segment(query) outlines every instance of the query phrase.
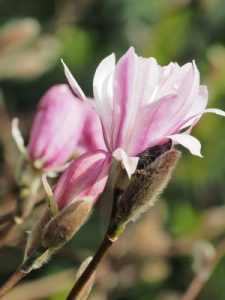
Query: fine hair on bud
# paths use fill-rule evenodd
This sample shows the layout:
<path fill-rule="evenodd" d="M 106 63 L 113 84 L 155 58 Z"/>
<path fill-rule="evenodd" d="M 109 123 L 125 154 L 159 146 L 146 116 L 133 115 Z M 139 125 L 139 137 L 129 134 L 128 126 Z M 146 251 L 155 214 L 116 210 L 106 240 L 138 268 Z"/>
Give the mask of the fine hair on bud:
<path fill-rule="evenodd" d="M 96 272 L 94 272 L 89 279 L 85 284 L 81 291 L 79 293 L 76 297 L 76 300 L 86 300 L 88 296 L 89 295 L 93 285 L 95 278 Z M 91 261 L 92 259 L 92 257 L 87 257 L 82 263 L 78 270 L 77 275 L 77 280 L 78 280 L 85 270 Z"/>
<path fill-rule="evenodd" d="M 43 213 L 41 217 L 37 222 L 34 227 L 34 229 L 30 232 L 28 234 L 27 242 L 24 254 L 24 261 L 27 259 L 38 246 L 40 243 L 43 232 L 46 225 L 49 221 L 51 218 L 51 214 L 48 208 Z"/>
<path fill-rule="evenodd" d="M 93 204 L 92 198 L 89 197 L 85 199 L 76 201 L 77 202 L 70 204 L 72 205 L 67 206 L 61 211 L 52 219 L 49 222 L 46 226 L 42 238 L 42 244 L 44 248 L 51 248 L 56 249 L 60 247 L 71 239 L 74 235 L 87 220 L 90 214 Z"/>
<path fill-rule="evenodd" d="M 116 211 L 114 223 L 125 223 L 136 220 L 139 216 L 151 206 L 153 206 L 158 196 L 166 186 L 171 176 L 173 170 L 181 154 L 178 150 L 169 150 L 164 153 L 158 157 L 152 162 L 141 169 L 137 169 L 131 179 L 129 186 L 118 201 L 116 207 Z"/>

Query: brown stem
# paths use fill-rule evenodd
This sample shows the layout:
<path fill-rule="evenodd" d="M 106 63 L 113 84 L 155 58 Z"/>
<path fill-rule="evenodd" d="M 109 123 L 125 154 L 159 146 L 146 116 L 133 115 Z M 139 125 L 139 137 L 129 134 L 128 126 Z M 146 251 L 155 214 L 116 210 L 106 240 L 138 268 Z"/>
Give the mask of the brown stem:
<path fill-rule="evenodd" d="M 115 240 L 110 239 L 108 235 L 106 235 L 101 245 L 93 258 L 87 267 L 73 287 L 66 299 L 67 300 L 76 300 L 86 283 L 90 278 L 92 275 L 96 270 L 99 264 L 108 251 L 115 241 Z"/>
<path fill-rule="evenodd" d="M 21 268 L 19 268 L 8 280 L 1 288 L 0 286 L 0 298 L 1 298 L 12 288 L 24 277 L 29 273 L 27 273 L 21 270 Z"/>
<path fill-rule="evenodd" d="M 15 213 L 14 210 L 12 211 L 0 216 L 0 226 L 7 222 L 11 221 L 13 218 Z"/>
<path fill-rule="evenodd" d="M 225 239 L 224 239 L 218 244 L 217 249 L 215 257 L 212 259 L 207 268 L 201 271 L 194 277 L 187 290 L 183 296 L 181 300 L 192 300 L 196 299 L 196 298 L 210 277 L 210 276 L 215 269 L 220 260 L 223 256 L 225 253 Z"/>
<path fill-rule="evenodd" d="M 93 274 L 96 270 L 98 266 L 110 248 L 118 238 L 119 236 L 122 232 L 118 233 L 117 232 L 117 226 L 112 226 L 115 213 L 116 213 L 116 203 L 122 192 L 118 189 L 114 187 L 113 204 L 112 207 L 111 216 L 111 220 L 107 231 L 105 237 L 90 263 L 89 263 L 87 267 L 82 274 L 75 283 L 72 289 L 66 299 L 67 300 L 76 300 L 80 299 L 80 295 L 82 291 L 82 290 Z M 117 166 L 117 162 L 114 162 L 111 169 L 110 174 L 110 179 L 115 178 L 115 174 Z M 109 179 L 108 183 L 112 182 L 115 187 L 115 182 Z"/>

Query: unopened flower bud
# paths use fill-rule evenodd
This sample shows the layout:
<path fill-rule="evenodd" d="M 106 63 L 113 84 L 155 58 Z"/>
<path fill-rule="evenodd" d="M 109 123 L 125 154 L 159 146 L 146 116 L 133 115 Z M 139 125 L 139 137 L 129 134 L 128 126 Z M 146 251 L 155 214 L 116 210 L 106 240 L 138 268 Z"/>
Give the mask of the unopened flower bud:
<path fill-rule="evenodd" d="M 112 226 L 124 225 L 130 221 L 134 221 L 136 219 L 145 211 L 156 202 L 157 197 L 160 193 L 165 187 L 178 160 L 180 156 L 180 152 L 176 150 L 171 150 L 165 152 L 148 165 L 147 165 L 142 169 L 137 169 L 137 170 L 132 177 L 129 186 L 118 201 L 116 207 L 116 211 Z"/>
<path fill-rule="evenodd" d="M 149 148 L 140 154 L 139 155 L 139 159 L 137 169 L 138 170 L 146 168 L 151 163 L 158 157 L 164 153 L 166 151 L 170 150 L 172 145 L 172 143 L 170 139 L 167 143 Z M 125 191 L 128 186 L 130 182 L 129 178 L 125 169 L 121 167 L 120 163 L 117 168 L 116 176 L 115 189 L 122 191 Z"/>
<path fill-rule="evenodd" d="M 82 155 L 70 164 L 67 168 L 62 174 L 53 189 L 53 195 L 56 202 L 59 210 L 61 210 L 68 205 L 79 200 L 89 197 L 93 199 L 94 204 L 100 196 L 103 191 L 107 181 L 110 168 L 111 158 L 109 154 L 105 151 L 101 150 L 97 150 L 95 151 L 86 153 Z"/>
<path fill-rule="evenodd" d="M 52 219 L 50 221 L 46 226 L 44 231 L 42 240 L 42 244 L 44 248 L 58 248 L 71 239 L 89 217 L 93 204 L 93 199 L 89 197 L 85 199 L 77 201 L 66 207 L 62 210 Z"/>
<path fill-rule="evenodd" d="M 46 225 L 50 220 L 51 218 L 51 214 L 49 209 L 46 209 L 43 213 L 42 215 L 34 226 L 32 231 L 28 232 L 28 235 L 27 242 L 24 254 L 24 261 L 28 260 L 27 259 L 39 245 L 41 240 L 44 229 Z"/>
<path fill-rule="evenodd" d="M 86 300 L 92 288 L 95 278 L 95 276 L 96 272 L 94 272 L 89 279 L 85 284 L 81 291 L 80 292 L 76 297 L 76 300 Z M 77 275 L 77 280 L 78 280 L 89 264 L 91 262 L 92 258 L 93 257 L 87 257 L 89 258 L 85 259 L 78 270 Z"/>
<path fill-rule="evenodd" d="M 30 136 L 28 147 L 28 154 L 33 163 L 36 168 L 49 169 L 58 167 L 66 162 L 74 152 L 82 131 L 85 119 L 83 114 L 84 112 L 84 107 L 81 101 L 74 96 L 67 85 L 63 84 L 59 84 L 52 87 L 44 94 L 38 106 L 38 111 L 35 117 Z"/>

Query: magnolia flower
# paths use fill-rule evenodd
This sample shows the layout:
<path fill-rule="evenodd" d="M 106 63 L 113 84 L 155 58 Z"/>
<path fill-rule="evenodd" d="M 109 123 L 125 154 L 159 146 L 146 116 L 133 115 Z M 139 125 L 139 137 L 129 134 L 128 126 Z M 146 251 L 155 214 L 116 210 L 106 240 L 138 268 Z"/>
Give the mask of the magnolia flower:
<path fill-rule="evenodd" d="M 150 147 L 164 143 L 169 139 L 186 147 L 192 154 L 201 156 L 200 150 L 201 146 L 200 142 L 194 137 L 190 135 L 191 129 L 205 112 L 211 112 L 225 116 L 224 112 L 218 109 L 206 109 L 208 98 L 207 87 L 200 85 L 200 79 L 199 72 L 194 62 L 180 66 L 176 63 L 171 63 L 167 66 L 161 67 L 154 58 L 148 58 L 138 57 L 135 53 L 134 49 L 130 48 L 126 54 L 115 65 L 115 55 L 111 54 L 100 63 L 95 73 L 93 82 L 94 104 L 96 110 L 101 120 L 105 144 L 111 156 L 121 161 L 129 176 L 135 171 L 138 161 L 137 155 Z M 88 102 L 85 95 L 65 64 L 64 65 L 65 74 L 70 85 L 77 97 Z"/>
<path fill-rule="evenodd" d="M 102 150 L 98 150 L 94 152 L 88 152 L 80 156 L 77 160 L 73 161 L 63 173 L 60 177 L 53 189 L 53 196 L 57 204 L 59 210 L 63 209 L 66 206 L 73 203 L 78 200 L 83 200 L 89 197 L 93 203 L 98 199 L 104 188 L 107 180 L 110 167 L 111 158 L 108 152 Z"/>
<path fill-rule="evenodd" d="M 35 165 L 37 167 L 49 170 L 59 167 L 67 161 L 75 151 L 80 154 L 86 151 L 90 151 L 99 147 L 103 148 L 104 146 L 102 137 L 100 121 L 98 116 L 94 110 L 89 107 L 86 103 L 75 97 L 68 86 L 64 84 L 59 84 L 50 88 L 43 96 L 38 105 L 38 111 L 35 117 L 32 127 L 28 144 L 28 156 Z M 84 126 L 87 122 L 89 122 L 88 126 Z M 97 130 L 99 134 L 94 134 Z"/>

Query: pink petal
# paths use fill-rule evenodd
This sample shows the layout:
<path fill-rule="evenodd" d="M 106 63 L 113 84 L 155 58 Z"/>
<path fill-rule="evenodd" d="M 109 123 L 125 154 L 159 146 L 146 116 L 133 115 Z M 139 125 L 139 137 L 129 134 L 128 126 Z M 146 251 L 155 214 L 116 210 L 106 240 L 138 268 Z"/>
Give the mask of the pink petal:
<path fill-rule="evenodd" d="M 161 69 L 154 58 L 150 58 L 148 59 L 136 56 L 134 52 L 132 54 L 131 48 L 122 61 L 124 63 L 118 71 L 118 78 L 115 77 L 115 81 L 118 80 L 118 89 L 114 90 L 123 92 L 126 82 L 122 87 L 122 81 L 119 76 L 121 71 L 121 76 L 122 76 L 127 62 L 129 68 L 126 72 L 130 73 L 130 81 L 128 81 L 128 86 L 126 87 L 129 91 L 125 97 L 121 98 L 116 94 L 114 102 L 118 101 L 117 106 L 114 106 L 114 139 L 118 141 L 116 145 L 114 142 L 114 146 L 126 149 L 126 150 L 129 155 L 136 155 L 139 151 L 137 150 L 140 146 L 139 140 L 140 136 L 144 136 L 143 132 L 145 129 L 146 121 L 148 125 L 149 116 L 146 111 L 149 106 L 154 105 L 154 96 L 157 91 L 157 86 Z M 119 98 L 122 102 L 118 102 Z"/>
<path fill-rule="evenodd" d="M 98 149 L 107 150 L 104 140 L 103 135 L 101 123 L 100 119 L 95 110 L 91 108 L 88 104 L 84 103 L 85 113 L 85 123 L 78 146 L 77 150 L 82 153 L 83 153 L 87 151 L 93 151 Z"/>
<path fill-rule="evenodd" d="M 54 197 L 58 205 L 59 209 L 63 208 L 67 205 L 79 200 L 89 197 L 93 198 L 94 203 L 97 200 L 103 191 L 107 181 L 110 169 L 111 159 L 111 155 L 104 151 L 98 150 L 100 151 L 90 152 L 84 154 L 70 164 L 69 166 L 60 177 L 53 190 Z"/>
<path fill-rule="evenodd" d="M 201 116 L 204 112 L 207 105 L 208 99 L 208 90 L 206 86 L 200 86 L 199 88 L 199 92 L 198 96 L 193 104 L 191 108 L 188 112 L 184 119 L 180 123 L 180 128 L 182 129 L 188 127 L 188 126 L 192 126 L 192 127 L 197 123 Z"/>
<path fill-rule="evenodd" d="M 194 155 L 202 157 L 201 152 L 201 145 L 199 141 L 194 137 L 188 134 L 184 133 L 180 134 L 176 134 L 166 137 L 179 144 L 180 144 L 186 148 Z"/>
<path fill-rule="evenodd" d="M 126 150 L 131 155 L 136 155 L 139 153 L 143 152 L 146 148 L 150 147 L 155 146 L 158 141 L 165 137 L 169 127 L 166 126 L 166 120 L 168 120 L 168 116 L 175 114 L 174 109 L 176 112 L 176 103 L 178 100 L 175 95 L 168 95 L 158 101 L 151 104 L 147 106 L 140 108 L 135 121 L 135 125 L 132 132 L 132 137 L 128 146 Z"/>
<path fill-rule="evenodd" d="M 64 71 L 65 75 L 68 81 L 70 86 L 74 92 L 76 96 L 82 100 L 85 100 L 86 98 L 85 94 L 84 93 L 75 79 L 66 65 L 62 59 L 61 58 L 62 65 L 63 63 Z"/>
<path fill-rule="evenodd" d="M 215 108 L 207 108 L 206 110 L 206 107 L 208 99 L 208 94 L 207 87 L 203 86 L 200 86 L 199 93 L 199 97 L 196 102 L 196 105 L 194 106 L 193 107 L 186 117 L 187 118 L 183 121 L 181 129 L 188 128 L 186 127 L 191 126 L 192 129 L 195 124 L 196 124 L 203 114 L 208 113 L 214 113 L 221 116 L 225 116 L 225 112 L 222 110 Z"/>
<path fill-rule="evenodd" d="M 129 157 L 123 149 L 119 148 L 118 148 L 113 152 L 113 156 L 116 160 L 121 161 L 122 165 L 127 172 L 129 178 L 131 178 L 131 176 L 135 171 L 137 167 L 139 159 L 139 157 Z"/>
<path fill-rule="evenodd" d="M 84 124 L 83 111 L 83 103 L 73 95 L 71 91 L 67 85 L 62 84 L 51 87 L 43 96 L 39 104 L 37 113 L 34 120 L 32 127 L 28 145 L 28 152 L 30 157 L 33 161 L 37 160 L 41 160 L 44 168 L 57 167 L 67 161 L 74 151 L 80 137 Z"/>
<path fill-rule="evenodd" d="M 133 96 L 135 92 L 135 83 L 136 69 L 137 57 L 135 53 L 133 48 L 130 48 L 126 54 L 119 60 L 116 66 L 113 84 L 113 115 L 111 137 L 111 150 L 123 146 L 123 140 L 127 130 L 123 128 L 126 127 L 128 117 L 130 120 L 132 115 L 132 114 L 138 110 L 139 103 L 137 101 L 133 101 Z M 132 127 L 132 124 L 129 125 Z"/>

